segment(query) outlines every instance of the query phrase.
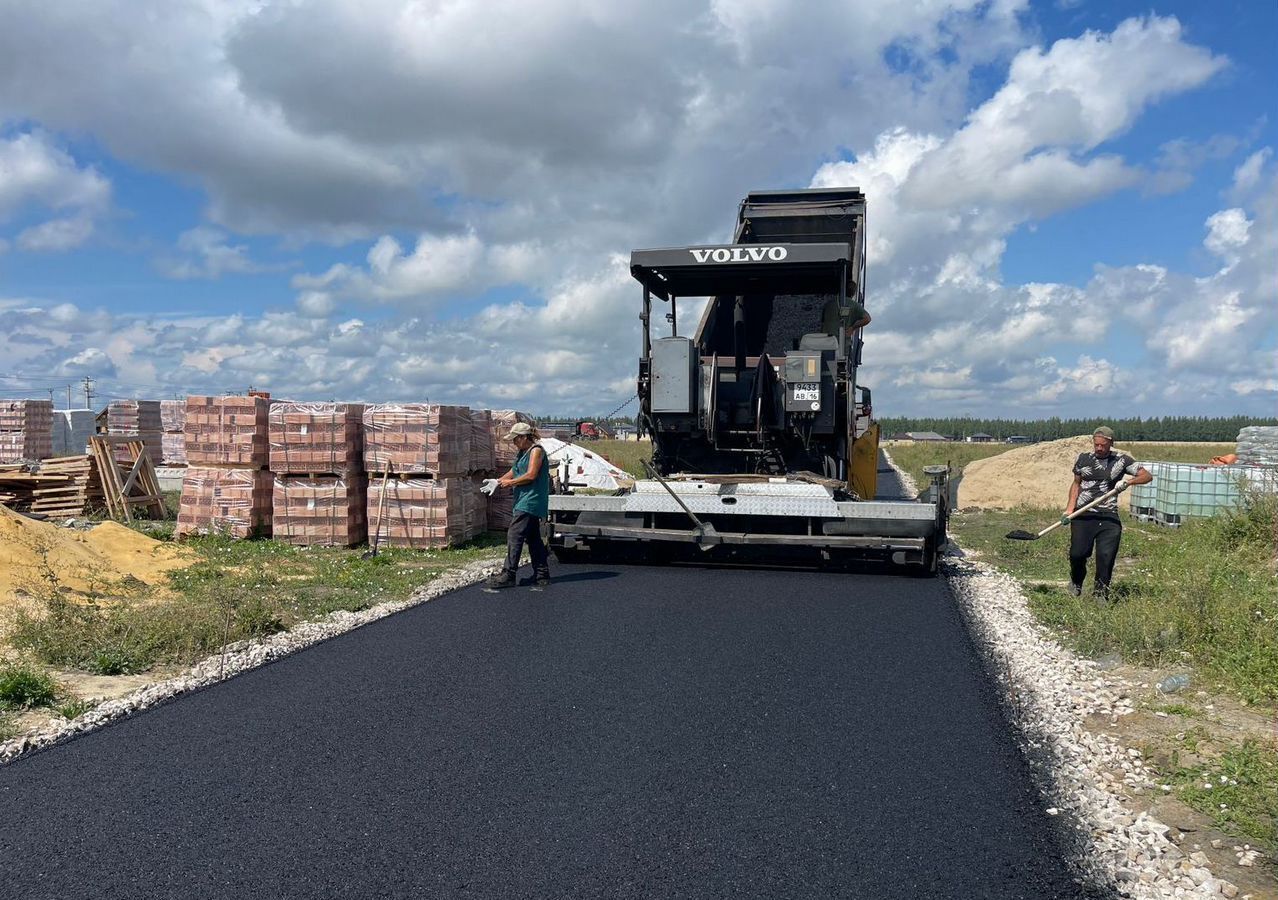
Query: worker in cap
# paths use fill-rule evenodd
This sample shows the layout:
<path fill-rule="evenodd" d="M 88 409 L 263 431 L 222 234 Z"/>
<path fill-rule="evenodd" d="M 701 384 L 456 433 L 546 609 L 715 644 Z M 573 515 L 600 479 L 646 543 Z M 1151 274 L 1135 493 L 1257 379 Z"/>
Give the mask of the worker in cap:
<path fill-rule="evenodd" d="M 524 422 L 516 422 L 503 439 L 515 444 L 517 452 L 512 468 L 499 479 L 486 481 L 482 489 L 490 496 L 496 489 L 510 489 L 514 492 L 513 515 L 507 534 L 507 556 L 502 572 L 491 577 L 486 584 L 489 589 L 500 589 L 514 586 L 523 548 L 527 543 L 534 571 L 534 587 L 544 588 L 550 585 L 549 554 L 541 532 L 542 523 L 547 518 L 550 489 L 550 475 L 546 452 L 539 443 L 540 435 L 534 427 Z"/>
<path fill-rule="evenodd" d="M 1069 590 L 1072 596 L 1081 596 L 1088 562 L 1094 551 L 1096 556 L 1093 580 L 1093 596 L 1101 603 L 1108 602 L 1111 579 L 1121 540 L 1122 526 L 1118 512 L 1117 495 L 1132 485 L 1149 483 L 1154 478 L 1150 472 L 1137 464 L 1131 455 L 1113 450 L 1114 432 L 1107 426 L 1100 426 L 1093 433 L 1093 451 L 1080 454 L 1073 468 L 1074 477 L 1062 523 L 1069 523 L 1071 529 Z M 1116 489 L 1116 493 L 1080 515 L 1073 517 L 1074 511 Z"/>

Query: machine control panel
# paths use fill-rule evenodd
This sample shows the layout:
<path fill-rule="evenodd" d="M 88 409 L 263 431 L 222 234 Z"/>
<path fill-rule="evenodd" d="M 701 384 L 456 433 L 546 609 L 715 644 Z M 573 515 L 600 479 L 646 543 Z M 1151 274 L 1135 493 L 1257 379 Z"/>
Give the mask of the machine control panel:
<path fill-rule="evenodd" d="M 815 414 L 821 412 L 827 391 L 822 383 L 826 375 L 821 351 L 798 351 L 787 354 L 784 367 L 784 380 L 785 412 L 790 413 L 804 413 Z"/>

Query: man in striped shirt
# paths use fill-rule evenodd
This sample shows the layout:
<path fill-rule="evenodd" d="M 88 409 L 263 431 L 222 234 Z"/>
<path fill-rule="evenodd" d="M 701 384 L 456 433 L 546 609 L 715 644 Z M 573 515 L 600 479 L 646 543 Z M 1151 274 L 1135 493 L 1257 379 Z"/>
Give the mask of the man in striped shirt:
<path fill-rule="evenodd" d="M 1096 554 L 1093 594 L 1100 603 L 1108 600 L 1109 587 L 1121 539 L 1122 527 L 1118 512 L 1117 493 L 1070 521 L 1064 518 L 1117 487 L 1119 493 L 1134 484 L 1146 484 L 1154 478 L 1149 471 L 1138 465 L 1130 455 L 1113 451 L 1114 432 L 1108 426 L 1100 426 L 1093 434 L 1093 452 L 1080 454 L 1073 468 L 1074 477 L 1063 519 L 1071 523 L 1070 563 L 1070 594 L 1081 597 L 1088 561 L 1094 550 Z"/>

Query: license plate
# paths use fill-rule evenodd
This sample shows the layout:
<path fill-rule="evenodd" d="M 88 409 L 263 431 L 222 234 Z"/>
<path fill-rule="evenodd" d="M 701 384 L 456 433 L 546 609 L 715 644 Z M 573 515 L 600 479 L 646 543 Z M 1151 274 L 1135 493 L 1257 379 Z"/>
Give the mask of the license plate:
<path fill-rule="evenodd" d="M 796 401 L 820 401 L 820 387 L 819 383 L 795 383 L 793 390 L 793 399 Z"/>

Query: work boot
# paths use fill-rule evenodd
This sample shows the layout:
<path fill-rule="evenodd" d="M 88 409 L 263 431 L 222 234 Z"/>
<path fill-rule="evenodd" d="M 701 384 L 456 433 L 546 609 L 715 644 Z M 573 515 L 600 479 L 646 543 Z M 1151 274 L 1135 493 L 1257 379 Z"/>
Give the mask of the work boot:
<path fill-rule="evenodd" d="M 1083 588 L 1081 584 L 1070 582 L 1068 588 L 1069 594 L 1074 597 L 1081 597 Z"/>
<path fill-rule="evenodd" d="M 534 583 L 537 588 L 548 588 L 551 584 L 551 579 L 549 574 L 540 574 L 536 576 Z"/>
<path fill-rule="evenodd" d="M 486 582 L 486 589 L 491 590 L 496 590 L 513 587 L 517 584 L 514 574 L 507 572 L 503 572 L 489 577 Z"/>
<path fill-rule="evenodd" d="M 1105 584 L 1095 584 L 1093 588 L 1093 596 L 1096 602 L 1100 606 L 1108 606 L 1110 601 L 1109 589 L 1109 585 Z"/>

